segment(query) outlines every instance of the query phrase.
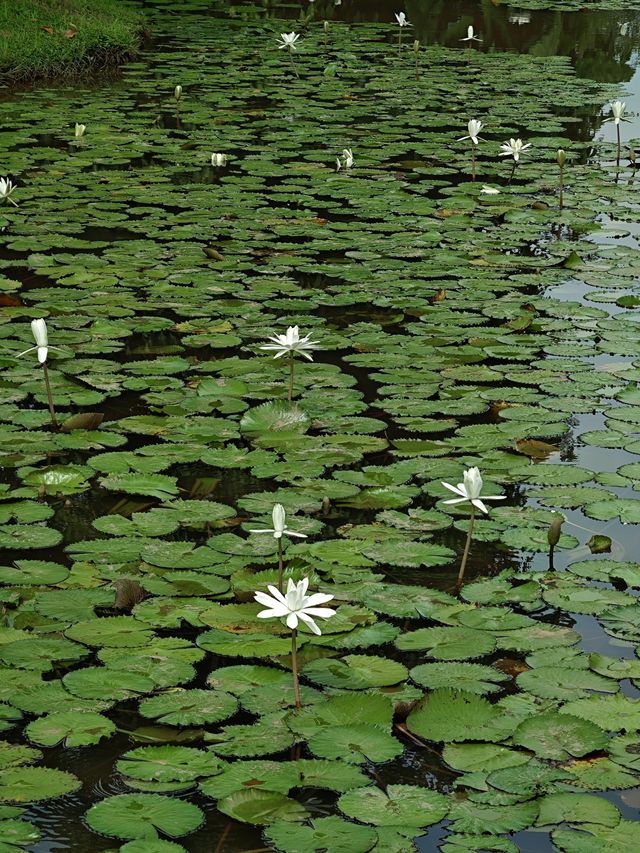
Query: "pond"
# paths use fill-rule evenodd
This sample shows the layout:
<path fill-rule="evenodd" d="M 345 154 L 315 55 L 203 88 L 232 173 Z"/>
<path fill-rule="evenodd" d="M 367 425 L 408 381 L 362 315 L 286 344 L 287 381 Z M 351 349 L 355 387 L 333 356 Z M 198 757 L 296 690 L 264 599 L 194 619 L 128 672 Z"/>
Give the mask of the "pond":
<path fill-rule="evenodd" d="M 0 209 L 1 389 L 0 579 L 4 619 L 0 631 L 0 851 L 379 853 L 491 851 L 635 851 L 640 793 L 640 561 L 640 398 L 638 145 L 640 5 L 617 2 L 447 0 L 407 3 L 405 27 L 388 1 L 298 2 L 144 2 L 152 36 L 139 58 L 116 75 L 3 90 L 0 172 L 16 185 Z M 264 617 L 253 595 L 277 584 L 282 576 L 323 595 L 318 630 Z M 300 674 L 300 708 L 296 708 L 293 669 Z"/>

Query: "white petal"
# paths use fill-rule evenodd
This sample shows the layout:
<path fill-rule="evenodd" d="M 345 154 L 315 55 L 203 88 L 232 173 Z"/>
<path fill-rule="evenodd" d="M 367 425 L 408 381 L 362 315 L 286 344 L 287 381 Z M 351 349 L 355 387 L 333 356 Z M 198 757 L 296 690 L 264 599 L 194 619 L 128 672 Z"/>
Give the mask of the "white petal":
<path fill-rule="evenodd" d="M 321 631 L 315 622 L 308 616 L 302 611 L 299 614 L 300 618 L 306 623 L 315 635 L 321 635 Z"/>
<path fill-rule="evenodd" d="M 472 504 L 483 512 L 487 514 L 488 514 L 489 510 L 488 509 L 480 499 L 473 499 L 471 502 Z"/>
<path fill-rule="evenodd" d="M 310 596 L 309 596 L 305 605 L 305 609 L 308 609 L 308 607 L 315 607 L 318 605 L 326 603 L 329 601 L 334 599 L 334 595 L 320 593 L 316 593 Z"/>
<path fill-rule="evenodd" d="M 261 611 L 257 614 L 257 618 L 280 618 L 283 616 L 287 615 L 288 611 L 283 605 L 280 609 L 274 608 Z"/>
<path fill-rule="evenodd" d="M 297 532 L 292 531 L 287 528 L 284 532 L 287 536 L 299 538 L 308 538 L 306 534 L 302 534 Z"/>
<path fill-rule="evenodd" d="M 448 489 L 453 492 L 464 497 L 465 500 L 467 497 L 466 491 L 458 485 L 459 486 L 454 486 L 441 480 L 441 484 Z"/>
<path fill-rule="evenodd" d="M 272 529 L 251 529 L 247 532 L 254 534 L 273 534 L 276 532 Z"/>
<path fill-rule="evenodd" d="M 37 348 L 38 359 L 41 364 L 46 362 L 48 353 L 48 348 L 45 346 L 41 346 Z"/>
<path fill-rule="evenodd" d="M 16 358 L 19 357 L 23 356 L 37 349 L 37 348 L 38 347 L 34 346 L 20 353 L 15 356 Z"/>
<path fill-rule="evenodd" d="M 268 584 L 268 589 L 272 595 L 278 602 L 283 604 L 287 604 L 287 601 L 284 595 L 274 586 Z"/>
<path fill-rule="evenodd" d="M 292 630 L 296 629 L 298 625 L 298 615 L 294 612 L 288 614 L 286 621 L 287 626 Z"/>
<path fill-rule="evenodd" d="M 443 504 L 448 505 L 454 505 L 469 501 L 469 499 L 466 497 L 462 498 L 459 498 L 447 500 L 443 500 Z"/>
<path fill-rule="evenodd" d="M 302 617 L 303 614 L 310 614 L 308 615 L 324 618 L 326 619 L 336 615 L 336 610 L 330 608 L 322 607 L 305 607 L 305 608 L 297 614 Z"/>

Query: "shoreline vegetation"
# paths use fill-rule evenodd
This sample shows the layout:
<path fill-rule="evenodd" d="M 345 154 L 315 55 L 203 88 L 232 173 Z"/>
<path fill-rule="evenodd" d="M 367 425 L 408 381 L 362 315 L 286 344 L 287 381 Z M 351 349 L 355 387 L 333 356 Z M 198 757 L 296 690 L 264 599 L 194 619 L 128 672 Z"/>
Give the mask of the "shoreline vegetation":
<path fill-rule="evenodd" d="M 119 0 L 0 0 L 0 81 L 23 81 L 67 75 L 75 75 L 112 68 L 134 57 L 138 53 L 144 34 L 144 21 L 140 11 Z"/>

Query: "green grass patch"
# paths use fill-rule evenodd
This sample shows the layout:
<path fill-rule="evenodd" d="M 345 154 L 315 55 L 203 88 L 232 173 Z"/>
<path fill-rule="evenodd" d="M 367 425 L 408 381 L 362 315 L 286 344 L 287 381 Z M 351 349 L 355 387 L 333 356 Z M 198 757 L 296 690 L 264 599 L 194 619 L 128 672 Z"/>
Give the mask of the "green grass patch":
<path fill-rule="evenodd" d="M 6 79 L 21 80 L 65 74 L 79 74 L 87 71 L 111 67 L 135 55 L 139 47 L 143 30 L 142 14 L 121 0 L 5 0 L 0 0 L 0 75 Z"/>

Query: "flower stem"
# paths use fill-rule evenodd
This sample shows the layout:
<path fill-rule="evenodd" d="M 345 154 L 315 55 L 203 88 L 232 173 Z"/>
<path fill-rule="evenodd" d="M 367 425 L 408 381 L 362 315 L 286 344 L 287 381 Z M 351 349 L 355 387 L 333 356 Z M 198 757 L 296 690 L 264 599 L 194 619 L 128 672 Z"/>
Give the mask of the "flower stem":
<path fill-rule="evenodd" d="M 283 572 L 284 570 L 283 557 L 282 536 L 278 540 L 278 589 L 282 594 L 283 588 Z"/>
<path fill-rule="evenodd" d="M 476 158 L 475 145 L 473 141 L 471 141 L 472 153 L 472 181 L 475 182 L 476 178 Z"/>
<path fill-rule="evenodd" d="M 296 644 L 297 630 L 293 628 L 292 633 L 292 644 L 291 661 L 292 667 L 295 704 L 296 709 L 301 709 L 301 702 L 300 689 L 298 675 L 297 648 Z"/>
<path fill-rule="evenodd" d="M 507 183 L 507 186 L 510 186 L 516 170 L 517 165 L 517 161 L 514 159 L 512 170 Z"/>
<path fill-rule="evenodd" d="M 290 356 L 290 374 L 289 379 L 288 398 L 288 402 L 292 403 L 294 384 L 294 359 L 292 353 Z"/>
<path fill-rule="evenodd" d="M 398 48 L 400 52 L 402 45 L 402 27 L 399 27 L 398 38 Z"/>
<path fill-rule="evenodd" d="M 416 53 L 415 64 L 415 76 L 416 80 L 420 80 L 419 60 L 419 56 L 417 51 Z"/>
<path fill-rule="evenodd" d="M 50 381 L 48 369 L 46 361 L 43 364 L 44 377 L 48 400 L 49 412 L 50 410 L 51 424 L 54 429 L 58 429 L 58 424 L 53 399 Z"/>
<path fill-rule="evenodd" d="M 290 49 L 289 51 L 289 56 L 292 67 L 296 77 L 297 78 L 299 79 L 299 74 L 294 60 L 292 51 Z"/>
<path fill-rule="evenodd" d="M 617 152 L 616 165 L 619 166 L 621 157 L 621 137 L 620 124 L 616 124 L 617 132 Z"/>
<path fill-rule="evenodd" d="M 465 546 L 457 579 L 455 588 L 458 593 L 462 586 L 466 567 L 467 560 L 469 555 L 471 544 L 475 518 L 475 507 L 471 504 L 471 513 Z"/>
<path fill-rule="evenodd" d="M 563 168 L 564 167 L 560 166 L 559 191 L 559 207 L 562 211 L 564 204 L 564 196 L 563 198 L 564 190 L 564 183 Z"/>

